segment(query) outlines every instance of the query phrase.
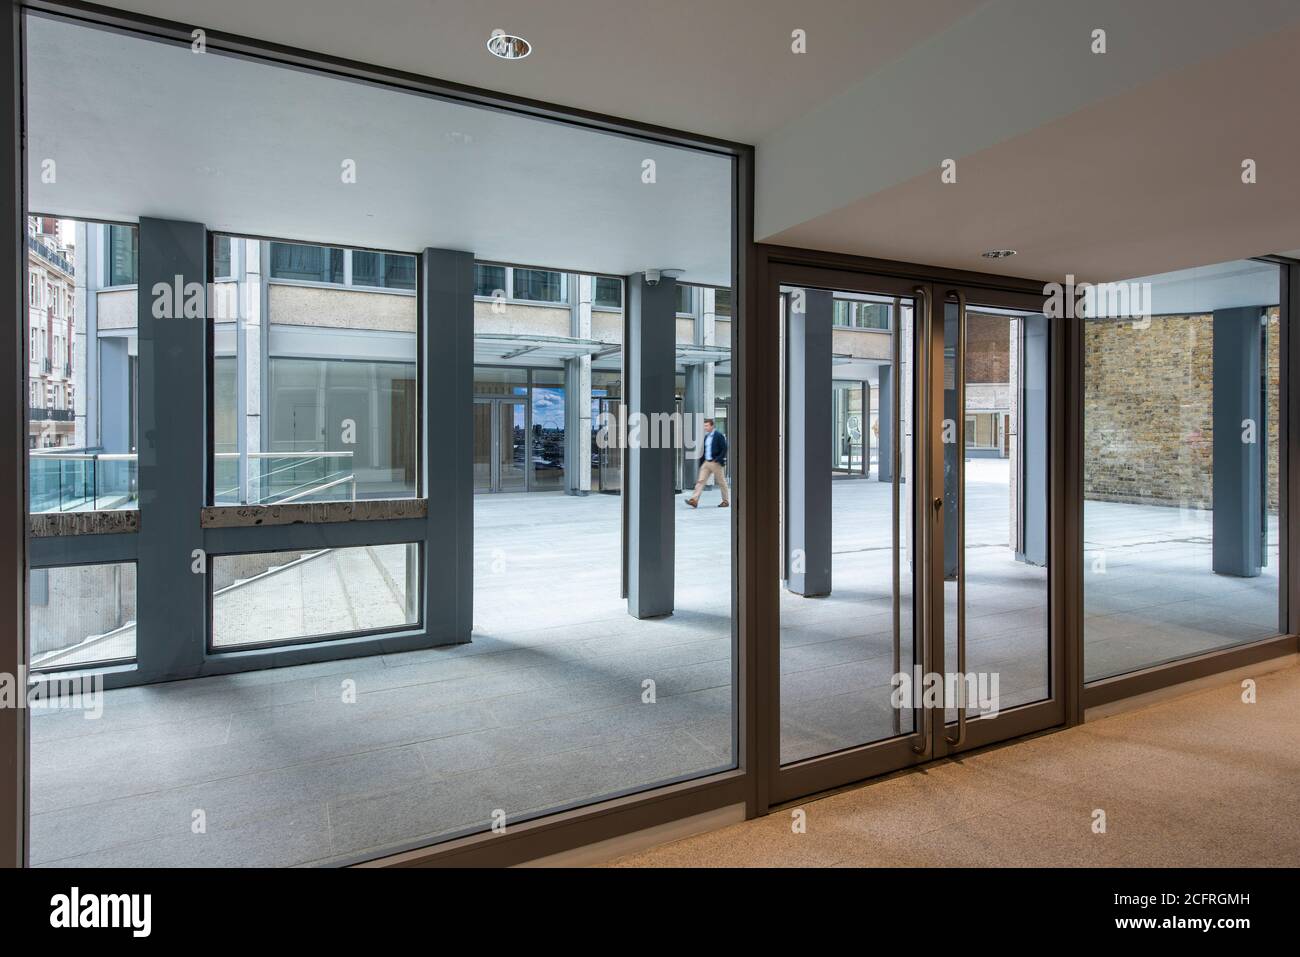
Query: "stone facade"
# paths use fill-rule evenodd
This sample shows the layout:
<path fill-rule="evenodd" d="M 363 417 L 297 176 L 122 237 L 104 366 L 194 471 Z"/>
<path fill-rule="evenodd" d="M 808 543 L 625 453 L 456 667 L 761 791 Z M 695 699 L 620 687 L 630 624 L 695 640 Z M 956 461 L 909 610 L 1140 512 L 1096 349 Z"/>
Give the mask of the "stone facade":
<path fill-rule="evenodd" d="M 1136 327 L 1131 320 L 1093 320 L 1085 323 L 1085 389 L 1084 492 L 1089 499 L 1202 508 L 1212 508 L 1213 429 L 1212 424 L 1213 385 L 1212 380 L 1213 320 L 1210 314 L 1153 317 L 1148 328 Z M 1277 432 L 1280 410 L 1280 328 L 1277 308 L 1268 309 L 1266 352 L 1268 373 L 1267 438 L 1268 510 L 1277 510 L 1279 471 Z"/>

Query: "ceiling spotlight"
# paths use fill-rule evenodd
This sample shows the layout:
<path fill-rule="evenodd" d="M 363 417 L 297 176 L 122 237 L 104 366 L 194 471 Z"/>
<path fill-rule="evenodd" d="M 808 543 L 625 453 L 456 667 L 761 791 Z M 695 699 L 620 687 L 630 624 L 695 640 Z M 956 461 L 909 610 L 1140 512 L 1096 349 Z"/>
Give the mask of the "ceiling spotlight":
<path fill-rule="evenodd" d="M 1017 254 L 1016 250 L 1008 249 L 993 249 L 985 252 L 981 254 L 983 258 L 990 259 L 1002 259 L 1011 257 Z"/>
<path fill-rule="evenodd" d="M 487 49 L 493 55 L 501 59 L 510 60 L 522 59 L 530 55 L 532 51 L 530 43 L 522 37 L 508 34 L 503 30 L 498 29 L 493 31 L 487 43 Z"/>

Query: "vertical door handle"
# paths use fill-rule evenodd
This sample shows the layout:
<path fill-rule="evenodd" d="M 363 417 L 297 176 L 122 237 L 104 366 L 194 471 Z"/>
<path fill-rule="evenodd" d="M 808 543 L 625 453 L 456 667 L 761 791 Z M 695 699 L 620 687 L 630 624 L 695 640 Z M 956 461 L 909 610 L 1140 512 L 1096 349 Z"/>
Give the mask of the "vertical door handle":
<path fill-rule="evenodd" d="M 919 391 L 922 398 L 919 420 L 914 411 L 914 420 L 923 423 L 922 435 L 928 436 L 931 423 L 931 382 L 930 367 L 932 320 L 928 286 L 919 285 L 913 289 L 918 309 L 914 309 L 913 340 L 922 344 L 919 348 L 913 348 L 914 356 L 921 356 L 920 368 L 913 369 L 913 396 L 917 394 L 916 383 L 920 383 Z M 929 673 L 930 663 L 930 585 L 926 584 L 920 591 L 924 595 L 922 620 L 925 624 L 920 630 L 913 626 L 913 658 L 915 661 L 915 642 L 920 641 L 923 674 Z M 913 753 L 927 757 L 932 756 L 931 716 L 923 704 L 917 708 L 915 696 L 912 703 L 914 720 L 919 723 L 921 742 L 912 746 Z M 916 477 L 927 476 L 924 482 L 914 483 L 913 510 L 923 508 L 918 485 L 928 488 L 930 464 L 929 441 L 927 437 L 923 464 L 915 468 Z M 918 525 L 929 529 L 933 527 L 924 515 L 913 515 L 913 534 L 915 538 Z M 895 540 L 895 595 L 898 595 L 899 583 L 896 535 Z M 899 630 L 896 615 L 895 638 L 895 661 L 899 658 Z M 932 546 L 933 535 L 927 531 L 924 537 L 926 555 Z M 896 370 L 895 378 L 900 379 L 901 370 Z M 914 452 L 914 462 L 921 456 Z M 924 568 L 929 564 L 928 560 L 920 566 Z M 937 500 L 938 507 L 942 506 L 941 500 Z M 913 614 L 914 623 L 918 616 Z M 914 436 L 917 431 L 914 423 Z M 896 482 L 899 477 L 896 471 Z"/>
<path fill-rule="evenodd" d="M 948 293 L 948 297 L 955 297 L 958 309 L 958 322 L 955 361 L 956 420 L 955 424 L 956 498 L 956 580 L 957 680 L 955 684 L 958 696 L 957 707 L 957 737 L 946 736 L 949 744 L 955 747 L 963 746 L 967 737 L 967 719 L 965 695 L 966 686 L 965 571 L 964 536 L 965 516 L 965 384 L 966 330 L 966 300 L 963 291 L 953 290 Z"/>

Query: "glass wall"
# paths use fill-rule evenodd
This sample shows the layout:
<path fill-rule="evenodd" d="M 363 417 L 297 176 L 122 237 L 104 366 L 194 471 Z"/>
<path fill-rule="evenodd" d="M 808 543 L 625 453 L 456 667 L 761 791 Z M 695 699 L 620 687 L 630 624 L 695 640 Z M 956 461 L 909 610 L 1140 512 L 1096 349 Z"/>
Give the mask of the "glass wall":
<path fill-rule="evenodd" d="M 269 245 L 270 281 L 263 290 L 255 270 L 239 279 L 235 294 L 224 298 L 215 323 L 212 372 L 214 381 L 213 492 L 215 504 L 263 504 L 414 497 L 417 488 L 419 391 L 416 348 L 415 256 L 274 242 Z M 248 264 L 259 262 L 261 242 L 215 235 L 214 252 L 235 244 Z M 267 338 L 251 335 L 264 292 L 269 321 Z M 312 288 L 308 283 L 331 283 L 338 288 Z M 369 287 L 363 295 L 350 287 Z"/>
<path fill-rule="evenodd" d="M 419 545 L 393 544 L 372 546 L 216 556 L 211 562 L 212 608 L 212 647 L 226 650 L 388 630 L 419 622 Z"/>
<path fill-rule="evenodd" d="M 32 569 L 29 580 L 29 661 L 34 671 L 59 671 L 100 664 L 118 663 L 135 658 L 136 567 L 133 562 Z"/>
<path fill-rule="evenodd" d="M 1117 316 L 1104 295 L 1085 321 L 1085 514 L 1085 670 L 1088 681 L 1116 675 L 1279 634 L 1279 475 L 1280 357 L 1279 266 L 1245 260 L 1114 284 L 1127 302 L 1146 303 Z"/>

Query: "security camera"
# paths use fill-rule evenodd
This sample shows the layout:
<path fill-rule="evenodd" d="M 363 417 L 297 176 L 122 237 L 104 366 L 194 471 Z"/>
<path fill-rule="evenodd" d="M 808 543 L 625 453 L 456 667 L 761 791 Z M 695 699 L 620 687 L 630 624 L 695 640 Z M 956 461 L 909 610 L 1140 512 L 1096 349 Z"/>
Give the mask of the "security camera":
<path fill-rule="evenodd" d="M 644 274 L 645 282 L 651 286 L 656 286 L 659 284 L 661 276 L 661 271 L 657 269 L 647 269 Z"/>

